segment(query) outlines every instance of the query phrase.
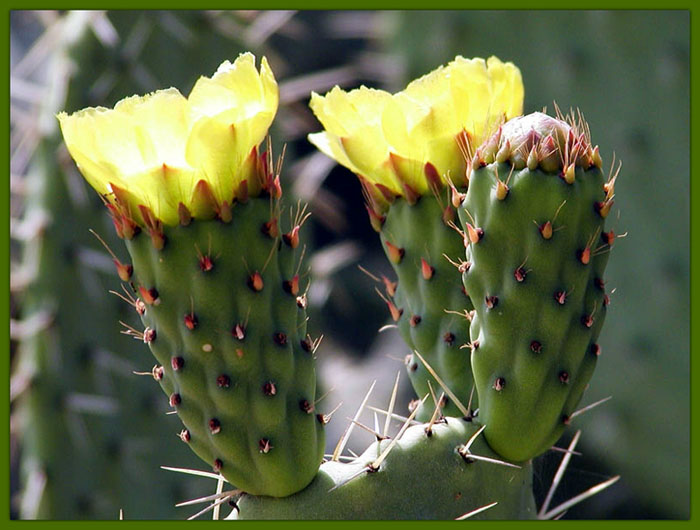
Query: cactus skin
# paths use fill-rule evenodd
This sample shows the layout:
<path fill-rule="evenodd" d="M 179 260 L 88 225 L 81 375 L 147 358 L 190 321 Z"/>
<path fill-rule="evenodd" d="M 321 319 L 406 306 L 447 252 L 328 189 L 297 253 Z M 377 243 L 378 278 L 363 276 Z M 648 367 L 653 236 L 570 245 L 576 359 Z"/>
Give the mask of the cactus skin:
<path fill-rule="evenodd" d="M 271 211 L 276 212 L 274 201 L 265 196 L 250 199 L 244 204 L 236 204 L 232 222 L 194 220 L 186 226 L 164 227 L 165 245 L 159 251 L 144 231 L 126 242 L 132 259 L 137 288 L 146 306 L 142 319 L 146 329 L 144 339 L 161 365 L 160 384 L 186 427 L 180 437 L 204 460 L 237 487 L 254 494 L 284 496 L 300 490 L 311 481 L 321 463 L 324 446 L 323 417 L 313 413 L 316 385 L 312 342 L 306 335 L 304 287 L 298 285 L 299 255 L 302 250 L 297 241 L 283 237 L 277 224 L 270 230 Z"/>
<path fill-rule="evenodd" d="M 532 489 L 532 465 L 528 463 L 520 469 L 476 460 L 468 462 L 457 451 L 481 427 L 475 422 L 469 422 L 460 418 L 446 417 L 445 422 L 432 425 L 432 435 L 426 434 L 426 424 L 409 427 L 375 472 L 366 472 L 344 484 L 343 483 L 376 459 L 391 441 L 384 440 L 373 443 L 356 459 L 349 463 L 330 461 L 324 463 L 310 486 L 295 495 L 282 499 L 243 495 L 228 518 L 243 519 L 371 519 L 375 520 L 404 519 L 453 519 L 496 501 L 497 505 L 475 515 L 473 519 L 534 519 L 536 512 Z M 469 450 L 474 454 L 497 459 L 480 434 Z"/>
<path fill-rule="evenodd" d="M 464 252 L 462 241 L 457 232 L 445 223 L 456 215 L 451 205 L 437 195 L 423 195 L 413 204 L 402 198 L 397 199 L 388 210 L 380 234 L 383 248 L 398 278 L 393 299 L 389 298 L 393 286 L 388 286 L 387 295 L 390 312 L 398 327 L 403 339 L 412 351 L 417 350 L 464 406 L 467 406 L 474 383 L 471 371 L 469 350 L 460 347 L 469 342 L 469 325 L 463 312 L 472 310 L 471 302 L 464 292 L 459 273 L 446 257 L 455 260 Z M 414 352 L 406 358 L 407 371 L 416 394 L 421 398 L 432 391 L 439 396 L 441 387 Z M 445 414 L 454 416 L 465 415 L 446 395 Z M 421 418 L 426 419 L 433 411 L 419 412 Z"/>
<path fill-rule="evenodd" d="M 463 275 L 464 284 L 476 308 L 470 329 L 473 345 L 471 361 L 480 403 L 479 418 L 486 425 L 485 436 L 491 447 L 501 456 L 512 461 L 525 461 L 542 453 L 559 438 L 581 398 L 593 372 L 600 349 L 595 343 L 606 315 L 607 297 L 604 289 L 603 274 L 614 234 L 603 232 L 604 218 L 612 204 L 614 179 L 606 184 L 597 149 L 592 149 L 581 123 L 574 127 L 539 113 L 509 121 L 475 156 L 470 186 L 459 214 L 469 238 L 466 256 L 471 266 Z"/>

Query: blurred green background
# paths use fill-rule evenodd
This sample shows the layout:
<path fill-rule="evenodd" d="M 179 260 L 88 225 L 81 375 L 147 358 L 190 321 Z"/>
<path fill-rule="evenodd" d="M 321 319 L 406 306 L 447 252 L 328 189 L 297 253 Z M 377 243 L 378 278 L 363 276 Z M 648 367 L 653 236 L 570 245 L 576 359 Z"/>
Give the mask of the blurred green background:
<path fill-rule="evenodd" d="M 214 483 L 159 469 L 161 465 L 204 468 L 174 436 L 178 428 L 157 385 L 131 371 L 149 371 L 153 363 L 144 346 L 119 333 L 118 320 L 137 321 L 109 290 L 119 289 L 108 255 L 86 228 L 94 228 L 122 258 L 124 253 L 95 194 L 86 189 L 62 147 L 53 114 L 96 105 L 111 106 L 125 96 L 175 85 L 186 95 L 199 75 L 211 75 L 219 64 L 245 50 L 267 57 L 280 85 L 281 105 L 271 134 L 276 151 L 287 145 L 283 183 L 289 193 L 309 202 L 312 213 L 311 334 L 325 334 L 319 353 L 320 383 L 331 392 L 324 403 L 328 411 L 342 401 L 328 437 L 330 452 L 373 379 L 378 381 L 372 402 L 383 407 L 406 352 L 396 332 L 377 333 L 388 317 L 372 282 L 357 266 L 390 275 L 377 235 L 369 227 L 356 177 L 312 149 L 305 136 L 321 128 L 307 107 L 310 91 L 324 92 L 337 83 L 347 89 L 364 84 L 393 91 L 455 57 L 496 56 L 519 66 L 525 85 L 525 111 L 579 108 L 584 115 L 607 168 L 622 160 L 610 226 L 619 235 L 607 269 L 608 285 L 615 290 L 600 341 L 603 352 L 583 404 L 610 396 L 612 400 L 580 417 L 582 456 L 573 458 L 558 495 L 562 501 L 615 474 L 623 476 L 614 487 L 570 510 L 565 518 L 689 518 L 690 505 L 689 273 L 690 17 L 689 11 L 143 11 L 92 12 L 14 11 L 10 13 L 11 371 L 11 514 L 13 518 L 116 519 L 123 508 L 125 518 L 186 518 L 197 509 L 174 508 L 174 503 L 214 492 Z M 561 457 L 552 452 L 537 460 L 536 490 L 541 499 Z M 358 432 L 350 446 L 358 450 L 370 440 Z M 403 407 L 411 397 L 406 377 L 402 377 Z"/>

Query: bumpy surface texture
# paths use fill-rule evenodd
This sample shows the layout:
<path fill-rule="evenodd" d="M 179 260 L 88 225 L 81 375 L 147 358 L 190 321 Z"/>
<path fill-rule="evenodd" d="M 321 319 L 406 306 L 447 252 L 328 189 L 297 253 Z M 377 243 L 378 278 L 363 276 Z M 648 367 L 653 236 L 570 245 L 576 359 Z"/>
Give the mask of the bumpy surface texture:
<path fill-rule="evenodd" d="M 399 281 L 386 289 L 390 311 L 411 354 L 406 359 L 408 372 L 414 389 L 420 398 L 432 392 L 439 396 L 443 389 L 414 352 L 416 349 L 465 408 L 467 405 L 474 385 L 468 349 L 461 347 L 469 343 L 469 325 L 465 313 L 473 309 L 461 283 L 461 276 L 455 265 L 464 251 L 462 240 L 458 233 L 444 222 L 444 213 L 448 208 L 448 220 L 455 212 L 445 196 L 424 195 L 414 205 L 400 198 L 389 207 L 380 235 L 384 249 Z M 465 414 L 446 396 L 445 414 L 456 416 Z M 433 411 L 425 411 L 428 417 Z"/>
<path fill-rule="evenodd" d="M 161 251 L 154 248 L 151 238 L 142 232 L 126 243 L 133 260 L 136 290 L 144 303 L 144 339 L 161 365 L 154 373 L 185 426 L 180 438 L 207 462 L 234 485 L 252 494 L 282 496 L 297 492 L 311 481 L 321 462 L 324 446 L 323 418 L 314 411 L 316 384 L 312 342 L 306 334 L 305 291 L 306 282 L 300 262 L 303 245 L 283 234 L 276 220 L 275 201 L 263 196 L 235 206 L 231 222 L 193 220 L 189 225 L 164 228 L 165 243 Z"/>
<path fill-rule="evenodd" d="M 291 497 L 280 499 L 244 495 L 229 517 L 240 519 L 372 519 L 376 520 L 401 519 L 453 519 L 495 502 L 495 506 L 474 515 L 473 519 L 533 519 L 536 513 L 532 490 L 532 468 L 530 464 L 517 468 L 465 458 L 459 452 L 481 425 L 449 416 L 445 422 L 434 425 L 430 436 L 426 433 L 425 424 L 408 428 L 375 472 L 363 472 L 392 441 L 375 442 L 358 458 L 349 463 L 325 462 L 309 487 Z M 469 448 L 472 454 L 497 459 L 480 434 Z"/>
<path fill-rule="evenodd" d="M 462 278 L 476 310 L 471 324 L 472 352 L 471 360 L 479 396 L 479 417 L 486 425 L 485 436 L 494 451 L 513 461 L 523 461 L 542 453 L 560 437 L 591 378 L 600 350 L 596 343 L 605 316 L 607 303 L 603 272 L 615 234 L 603 232 L 604 219 L 612 203 L 612 183 L 606 183 L 598 162 L 597 150 L 592 150 L 586 135 L 558 120 L 537 113 L 505 124 L 498 144 L 479 152 L 460 216 L 469 239 L 466 256 L 471 265 Z"/>

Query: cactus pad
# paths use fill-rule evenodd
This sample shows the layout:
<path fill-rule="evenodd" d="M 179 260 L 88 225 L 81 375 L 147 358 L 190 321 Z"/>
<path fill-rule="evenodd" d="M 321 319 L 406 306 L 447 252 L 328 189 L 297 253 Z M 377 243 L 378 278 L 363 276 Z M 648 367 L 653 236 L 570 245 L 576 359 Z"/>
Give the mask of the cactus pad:
<path fill-rule="evenodd" d="M 403 199 L 397 199 L 388 210 L 380 234 L 386 254 L 398 278 L 397 283 L 388 282 L 386 286 L 386 302 L 404 340 L 411 351 L 418 351 L 463 406 L 467 406 L 474 386 L 468 349 L 462 347 L 469 342 L 469 326 L 465 312 L 472 309 L 471 302 L 464 292 L 459 273 L 450 261 L 463 254 L 462 239 L 447 223 L 455 214 L 451 204 L 439 195 L 424 195 L 413 205 Z M 441 391 L 440 385 L 416 354 L 412 352 L 405 360 L 414 390 L 421 397 L 433 391 L 438 396 Z M 445 413 L 453 416 L 466 415 L 446 396 Z"/>
<path fill-rule="evenodd" d="M 559 438 L 581 398 L 593 372 L 600 350 L 596 341 L 605 317 L 608 300 L 603 273 L 615 235 L 602 227 L 613 201 L 614 177 L 605 182 L 597 147 L 592 149 L 585 122 L 569 119 L 569 123 L 537 113 L 507 122 L 475 155 L 469 188 L 460 213 L 468 244 L 466 256 L 470 265 L 462 279 L 475 308 L 470 330 L 472 341 L 471 361 L 479 398 L 479 418 L 486 426 L 486 440 L 497 453 L 513 461 L 524 461 L 545 451 Z"/>
<path fill-rule="evenodd" d="M 306 333 L 304 286 L 299 279 L 299 247 L 282 235 L 274 220 L 274 202 L 266 196 L 236 205 L 232 222 L 194 220 L 186 226 L 166 227 L 163 232 L 165 242 L 161 250 L 153 246 L 151 238 L 141 232 L 126 243 L 133 262 L 136 290 L 140 296 L 140 310 L 145 328 L 142 335 L 160 364 L 154 373 L 186 427 L 179 436 L 204 460 L 237 487 L 259 495 L 285 496 L 302 488 L 311 480 L 321 462 L 324 445 L 323 426 L 314 412 L 316 384 L 312 344 Z"/>
<path fill-rule="evenodd" d="M 496 502 L 494 506 L 474 515 L 474 519 L 533 519 L 536 513 L 532 490 L 532 466 L 528 463 L 520 469 L 469 458 L 469 454 L 497 459 L 480 434 L 466 451 L 465 446 L 478 430 L 479 424 L 447 416 L 442 423 L 434 424 L 427 435 L 425 423 L 408 428 L 376 469 L 372 465 L 392 441 L 387 439 L 373 443 L 359 457 L 348 463 L 333 461 L 325 462 L 310 486 L 295 495 L 282 499 L 275 499 L 243 495 L 229 518 L 242 519 L 372 519 L 376 520 L 399 519 L 453 519 Z"/>

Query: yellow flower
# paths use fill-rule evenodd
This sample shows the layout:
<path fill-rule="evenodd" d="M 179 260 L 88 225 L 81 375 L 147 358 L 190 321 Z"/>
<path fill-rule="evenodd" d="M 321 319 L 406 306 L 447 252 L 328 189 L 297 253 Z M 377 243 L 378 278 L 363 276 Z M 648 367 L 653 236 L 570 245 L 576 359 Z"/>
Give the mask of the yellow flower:
<path fill-rule="evenodd" d="M 230 207 L 240 190 L 255 195 L 262 185 L 254 177 L 258 162 L 257 148 L 266 135 L 276 113 L 278 102 L 278 86 L 267 62 L 263 57 L 258 73 L 253 54 L 240 54 L 233 64 L 225 60 L 211 78 L 201 76 L 186 99 L 176 88 L 160 90 L 145 96 L 132 96 L 118 102 L 113 109 L 87 108 L 70 115 L 64 112 L 57 115 L 68 150 L 86 179 L 116 210 L 137 224 L 148 225 L 156 220 L 167 225 L 177 224 L 183 212 L 194 217 L 213 217 L 218 209 Z"/>
<path fill-rule="evenodd" d="M 309 135 L 309 140 L 320 150 L 358 175 L 365 185 L 368 181 L 385 194 L 390 193 L 407 196 L 427 193 L 433 182 L 445 183 L 448 178 L 457 184 L 464 183 L 469 158 L 474 154 L 470 151 L 491 135 L 503 121 L 522 113 L 524 92 L 520 71 L 511 63 L 503 63 L 497 57 L 466 59 L 458 55 L 453 61 L 410 83 L 403 91 L 393 94 L 364 87 L 346 92 L 336 86 L 323 97 L 313 92 L 310 106 L 326 130 Z"/>

